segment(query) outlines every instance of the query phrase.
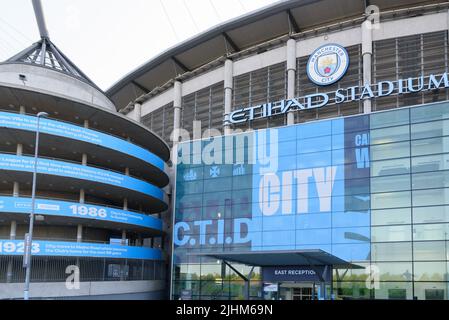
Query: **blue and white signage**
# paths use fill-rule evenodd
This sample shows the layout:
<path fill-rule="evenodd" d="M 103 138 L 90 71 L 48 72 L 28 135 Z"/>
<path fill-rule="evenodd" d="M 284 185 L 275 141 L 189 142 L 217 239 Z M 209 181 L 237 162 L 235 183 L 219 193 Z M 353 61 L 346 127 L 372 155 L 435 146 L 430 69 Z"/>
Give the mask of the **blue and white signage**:
<path fill-rule="evenodd" d="M 162 229 L 162 221 L 153 217 L 128 211 L 121 210 L 113 208 L 84 204 L 69 202 L 49 200 L 40 199 L 36 199 L 35 208 L 36 214 L 52 216 L 58 216 L 78 218 L 90 219 L 128 224 L 160 230 Z M 12 213 L 29 214 L 31 207 L 31 198 L 7 197 L 0 197 L 0 212 L 7 213 Z"/>
<path fill-rule="evenodd" d="M 162 252 L 158 249 L 143 247 L 135 247 L 114 245 L 68 242 L 40 241 L 33 241 L 31 249 L 33 256 L 53 256 L 76 257 L 116 258 L 123 259 L 162 260 Z M 25 250 L 24 245 L 24 241 L 18 240 L 0 240 L 0 256 L 18 256 L 23 255 Z"/>
<path fill-rule="evenodd" d="M 38 159 L 37 168 L 37 173 L 80 179 L 97 182 L 124 188 L 132 190 L 146 194 L 162 201 L 164 196 L 163 191 L 157 187 L 147 182 L 128 176 L 114 172 L 76 164 L 60 161 L 44 159 Z M 34 158 L 30 157 L 4 154 L 0 154 L 0 170 L 5 170 L 27 172 L 33 172 L 34 164 Z"/>
<path fill-rule="evenodd" d="M 316 84 L 322 86 L 330 85 L 340 80 L 345 74 L 349 66 L 349 55 L 345 48 L 336 44 L 326 44 L 315 50 L 310 57 L 307 66 L 307 73 L 310 80 Z"/>
<path fill-rule="evenodd" d="M 142 160 L 164 171 L 164 161 L 152 153 L 141 147 L 122 139 L 99 132 L 89 129 L 58 121 L 46 119 L 41 119 L 40 126 L 40 131 L 43 133 L 58 136 L 102 146 L 134 157 Z M 29 131 L 36 131 L 37 123 L 37 118 L 33 116 L 24 115 L 4 112 L 0 112 L 0 127 Z"/>
<path fill-rule="evenodd" d="M 212 165 L 178 164 L 178 173 L 203 170 L 204 178 L 194 182 L 178 179 L 176 186 L 175 223 L 173 230 L 174 243 L 177 249 L 205 249 L 209 250 L 250 251 L 322 250 L 347 261 L 364 261 L 370 254 L 370 128 L 369 117 L 361 116 L 310 123 L 273 129 L 260 130 L 246 134 L 247 148 L 252 150 L 253 155 L 250 162 L 238 167 L 233 163 Z M 222 147 L 219 140 L 203 145 L 203 159 L 207 159 L 207 154 L 213 146 L 224 150 L 236 152 L 243 143 L 242 135 L 235 135 L 232 141 L 224 139 Z M 179 149 L 186 152 L 195 148 L 194 144 L 199 142 L 193 141 L 190 148 Z M 191 191 L 192 185 L 201 187 Z"/>

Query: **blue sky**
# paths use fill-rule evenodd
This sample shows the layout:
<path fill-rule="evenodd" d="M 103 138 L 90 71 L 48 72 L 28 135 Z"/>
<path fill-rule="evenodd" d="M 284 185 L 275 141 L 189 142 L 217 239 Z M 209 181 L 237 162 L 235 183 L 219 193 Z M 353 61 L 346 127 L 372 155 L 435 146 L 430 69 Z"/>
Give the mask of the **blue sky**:
<path fill-rule="evenodd" d="M 103 89 L 107 89 L 120 78 L 159 53 L 181 41 L 225 21 L 273 3 L 278 0 L 42 0 L 50 36 L 53 42 L 95 82 Z M 39 39 L 39 35 L 31 0 L 0 0 L 0 62 L 5 60 Z"/>

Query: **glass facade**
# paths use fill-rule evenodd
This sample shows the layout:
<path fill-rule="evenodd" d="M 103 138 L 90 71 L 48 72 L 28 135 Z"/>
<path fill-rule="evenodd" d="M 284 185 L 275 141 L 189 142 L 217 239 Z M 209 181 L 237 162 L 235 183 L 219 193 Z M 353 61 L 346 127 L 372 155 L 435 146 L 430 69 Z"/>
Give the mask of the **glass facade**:
<path fill-rule="evenodd" d="M 333 293 L 336 298 L 363 299 L 448 299 L 449 281 L 448 271 L 449 265 L 449 103 L 433 104 L 270 129 L 254 131 L 238 135 L 183 143 L 178 146 L 178 158 L 174 215 L 174 253 L 172 273 L 172 297 L 177 300 L 186 290 L 195 299 L 242 299 L 245 284 L 235 272 L 220 261 L 191 254 L 214 252 L 283 251 L 309 249 L 319 249 L 362 268 L 333 268 Z M 262 277 L 260 268 L 256 266 L 251 278 L 251 298 L 261 298 Z M 249 274 L 251 267 L 236 264 L 235 269 L 244 274 Z"/>

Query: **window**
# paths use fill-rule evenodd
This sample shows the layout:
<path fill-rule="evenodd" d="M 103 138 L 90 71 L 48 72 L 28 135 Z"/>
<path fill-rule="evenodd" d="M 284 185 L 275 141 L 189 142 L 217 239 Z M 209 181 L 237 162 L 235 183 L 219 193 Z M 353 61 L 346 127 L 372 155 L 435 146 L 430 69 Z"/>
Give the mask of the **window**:
<path fill-rule="evenodd" d="M 384 144 L 371 146 L 370 151 L 371 149 L 371 160 L 374 161 L 379 160 L 392 159 L 406 157 L 410 156 L 410 142 L 402 142 L 400 143 Z"/>
<path fill-rule="evenodd" d="M 410 130 L 408 125 L 400 126 L 387 128 L 375 129 L 371 130 L 370 134 L 371 144 L 372 145 L 382 144 L 389 143 L 405 141 L 408 141 L 410 136 L 409 130 Z"/>
<path fill-rule="evenodd" d="M 436 240 L 449 240 L 449 224 L 424 224 L 422 225 L 413 225 L 413 238 L 415 241 Z"/>
<path fill-rule="evenodd" d="M 410 190 L 410 175 L 396 175 L 398 176 L 393 176 L 377 177 L 371 178 L 371 193 L 390 192 L 397 191 Z"/>
<path fill-rule="evenodd" d="M 410 205 L 410 191 L 404 192 L 395 192 L 385 193 L 373 194 L 371 197 L 371 205 L 372 209 L 392 208 L 409 207 Z"/>
<path fill-rule="evenodd" d="M 405 225 L 403 226 L 394 226 L 372 227 L 371 230 L 371 238 L 372 242 L 386 242 L 407 241 L 411 241 L 411 225 Z"/>
<path fill-rule="evenodd" d="M 401 242 L 397 243 L 372 243 L 372 251 L 371 258 L 373 262 L 375 261 L 379 262 L 384 261 L 412 261 L 412 247 L 411 242 Z"/>
<path fill-rule="evenodd" d="M 448 253 L 447 250 L 448 246 L 446 241 L 427 241 L 425 242 L 414 242 L 413 248 L 414 258 L 415 261 L 430 261 L 434 260 L 439 261 L 446 261 Z"/>
<path fill-rule="evenodd" d="M 410 173 L 410 158 L 402 158 L 404 159 L 388 160 L 376 161 L 372 162 L 371 167 L 371 177 L 385 176 L 398 175 L 406 174 Z"/>
<path fill-rule="evenodd" d="M 394 209 L 372 210 L 371 213 L 371 223 L 373 226 L 380 225 L 390 225 L 411 224 L 411 208 L 401 208 L 399 209 Z"/>

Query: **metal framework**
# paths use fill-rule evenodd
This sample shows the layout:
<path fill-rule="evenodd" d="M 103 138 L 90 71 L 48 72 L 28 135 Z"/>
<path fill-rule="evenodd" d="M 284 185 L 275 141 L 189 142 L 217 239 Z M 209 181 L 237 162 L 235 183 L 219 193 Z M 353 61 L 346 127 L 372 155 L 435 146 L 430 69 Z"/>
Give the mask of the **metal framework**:
<path fill-rule="evenodd" d="M 26 49 L 7 60 L 6 63 L 24 63 L 37 65 L 59 71 L 83 80 L 95 87 L 97 86 L 72 62 L 52 43 L 50 39 L 46 37 L 42 37 L 40 41 L 35 43 Z"/>

